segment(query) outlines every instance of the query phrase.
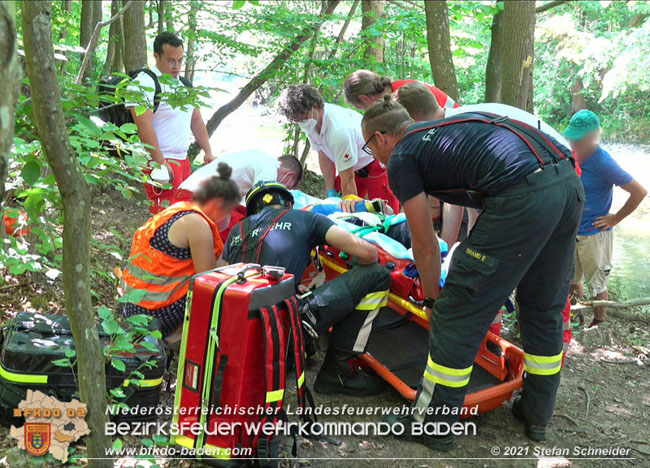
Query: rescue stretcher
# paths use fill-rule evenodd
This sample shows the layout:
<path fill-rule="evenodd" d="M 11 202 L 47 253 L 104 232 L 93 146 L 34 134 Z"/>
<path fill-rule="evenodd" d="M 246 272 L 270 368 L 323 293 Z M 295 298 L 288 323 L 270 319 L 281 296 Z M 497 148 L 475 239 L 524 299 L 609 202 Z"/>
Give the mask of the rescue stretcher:
<path fill-rule="evenodd" d="M 422 304 L 424 298 L 411 252 L 399 243 L 381 233 L 371 231 L 360 231 L 364 239 L 374 244 L 378 250 L 380 263 L 391 271 L 392 283 L 387 306 L 381 310 L 375 321 L 365 354 L 360 356 L 361 361 L 370 368 L 408 400 L 413 401 L 416 395 L 418 383 L 424 372 L 429 348 L 428 333 L 429 323 Z M 469 409 L 477 407 L 479 415 L 497 408 L 510 399 L 515 391 L 523 387 L 524 353 L 520 348 L 493 333 L 488 331 L 476 356 L 464 404 L 467 409 L 463 417 L 470 417 Z M 354 266 L 350 258 L 344 253 L 330 246 L 320 246 L 312 252 L 313 262 L 302 277 L 302 283 L 308 287 L 318 276 L 321 280 L 329 281 L 346 272 Z M 336 223 L 352 232 L 360 233 L 359 228 L 336 218 Z M 443 277 L 447 275 L 443 263 Z"/>

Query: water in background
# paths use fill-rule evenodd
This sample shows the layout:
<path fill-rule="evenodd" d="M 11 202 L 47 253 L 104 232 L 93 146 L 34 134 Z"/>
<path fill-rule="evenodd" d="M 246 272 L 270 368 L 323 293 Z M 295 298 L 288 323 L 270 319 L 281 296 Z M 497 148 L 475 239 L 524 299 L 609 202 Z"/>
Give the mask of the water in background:
<path fill-rule="evenodd" d="M 619 299 L 632 299 L 650 296 L 650 199 L 646 198 L 641 204 L 636 211 L 614 228 L 614 252 L 612 276 L 610 286 Z M 650 191 L 650 147 L 638 145 L 616 144 L 602 144 L 603 148 L 607 150 L 618 163 L 646 188 Z M 615 188 L 613 199 L 612 212 L 616 212 L 625 202 L 630 194 L 619 188 Z"/>

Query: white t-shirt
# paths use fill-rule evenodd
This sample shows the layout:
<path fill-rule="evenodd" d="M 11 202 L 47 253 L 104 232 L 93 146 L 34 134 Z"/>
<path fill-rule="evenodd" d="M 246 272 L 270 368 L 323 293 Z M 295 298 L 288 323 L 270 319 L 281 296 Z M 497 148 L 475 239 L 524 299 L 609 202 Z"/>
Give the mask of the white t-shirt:
<path fill-rule="evenodd" d="M 232 168 L 232 178 L 239 188 L 242 197 L 243 199 L 254 184 L 260 181 L 277 181 L 277 172 L 280 164 L 278 159 L 258 149 L 250 149 L 237 152 L 229 153 L 222 156 L 197 170 L 178 187 L 185 190 L 195 191 L 203 181 L 217 174 L 217 167 L 219 162 L 224 162 Z"/>
<path fill-rule="evenodd" d="M 334 162 L 339 173 L 352 167 L 356 171 L 365 167 L 373 162 L 373 157 L 361 150 L 365 142 L 361 129 L 362 115 L 355 111 L 336 105 L 325 103 L 324 112 L 320 135 L 315 130 L 307 134 L 312 148 L 317 151 L 322 151 L 328 158 Z"/>
<path fill-rule="evenodd" d="M 518 120 L 534 127 L 551 136 L 570 151 L 572 150 L 567 140 L 557 131 L 537 117 L 521 109 L 511 106 L 499 103 L 485 103 L 481 104 L 461 106 L 453 109 L 445 108 L 445 117 L 450 117 L 459 114 L 469 112 L 488 112 Z"/>
<path fill-rule="evenodd" d="M 151 122 L 156 133 L 161 152 L 165 158 L 183 160 L 187 158 L 187 151 L 190 145 L 191 123 L 194 107 L 188 105 L 174 108 L 162 98 Z M 152 111 L 154 104 L 155 84 L 152 78 L 145 72 L 142 72 L 132 80 L 143 87 L 150 88 L 152 91 L 143 91 L 144 96 Z M 173 86 L 160 83 L 162 93 L 174 92 L 175 87 L 184 86 L 179 80 L 177 85 Z M 160 77 L 162 73 L 155 67 L 150 68 L 156 76 Z M 136 86 L 129 86 L 129 90 L 136 91 L 140 89 Z M 142 103 L 126 103 L 125 106 L 136 106 Z"/>

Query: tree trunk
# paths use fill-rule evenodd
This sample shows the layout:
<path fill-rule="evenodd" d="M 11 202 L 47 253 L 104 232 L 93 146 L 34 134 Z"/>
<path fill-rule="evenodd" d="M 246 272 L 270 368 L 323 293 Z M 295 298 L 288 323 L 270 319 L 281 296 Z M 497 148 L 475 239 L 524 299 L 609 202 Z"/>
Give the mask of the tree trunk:
<path fill-rule="evenodd" d="M 191 0 L 190 5 L 188 23 L 186 61 L 185 72 L 185 76 L 188 80 L 193 81 L 196 63 L 195 50 L 195 43 L 197 24 L 196 18 L 198 10 L 199 4 L 198 0 Z"/>
<path fill-rule="evenodd" d="M 93 21 L 94 17 L 93 12 L 95 2 L 92 0 L 82 0 L 81 5 L 80 34 L 80 41 L 79 46 L 85 49 L 89 42 L 94 28 Z"/>
<path fill-rule="evenodd" d="M 502 102 L 532 112 L 532 92 L 534 51 L 535 1 L 507 1 L 504 6 L 503 15 L 503 35 L 504 39 L 503 48 L 502 89 Z"/>
<path fill-rule="evenodd" d="M 102 5 L 101 1 L 93 0 L 82 0 L 82 5 L 80 31 L 80 47 L 87 48 L 96 24 L 102 20 Z M 92 74 L 94 54 L 91 53 L 91 58 L 89 64 L 84 73 L 84 79 L 90 79 Z"/>
<path fill-rule="evenodd" d="M 64 23 L 61 30 L 58 43 L 64 43 L 68 36 L 68 29 L 66 24 Z M 62 9 L 69 14 L 71 13 L 72 9 L 72 4 L 71 0 L 63 0 L 62 3 Z M 66 54 L 64 50 L 64 55 Z"/>
<path fill-rule="evenodd" d="M 86 420 L 91 431 L 86 442 L 89 460 L 88 465 L 92 468 L 109 468 L 114 465 L 111 459 L 92 459 L 104 457 L 111 441 L 105 433 L 107 399 L 104 360 L 95 323 L 90 291 L 89 252 L 91 229 L 91 195 L 78 160 L 72 150 L 65 125 L 53 52 L 51 12 L 51 2 L 37 2 L 24 0 L 22 4 L 23 34 L 26 65 L 32 91 L 33 117 L 38 135 L 61 194 L 63 207 L 63 282 L 66 307 L 77 351 L 77 367 L 81 400 L 87 405 L 88 413 Z"/>
<path fill-rule="evenodd" d="M 491 40 L 485 76 L 486 87 L 485 94 L 485 102 L 501 102 L 501 83 L 503 47 L 503 11 L 499 10 L 494 16 L 491 28 Z M 499 1 L 496 5 L 503 4 L 503 1 Z"/>
<path fill-rule="evenodd" d="M 107 75 L 115 71 L 116 56 L 120 51 L 120 46 L 119 42 L 120 38 L 119 31 L 119 19 L 110 25 L 109 32 L 107 52 L 105 63 L 102 74 Z M 117 14 L 121 7 L 120 0 L 112 0 L 111 7 L 111 17 Z"/>
<path fill-rule="evenodd" d="M 383 63 L 384 59 L 384 42 L 383 35 L 374 35 L 367 33 L 365 37 L 366 44 L 364 54 L 364 61 L 367 63 Z M 383 0 L 362 0 L 362 31 L 365 31 L 378 21 L 384 14 L 384 9 Z"/>
<path fill-rule="evenodd" d="M 164 31 L 165 6 L 165 0 L 158 0 L 158 8 L 157 12 L 158 16 L 157 27 L 158 34 L 159 34 Z"/>
<path fill-rule="evenodd" d="M 7 174 L 7 159 L 14 141 L 15 110 L 18 93 L 18 87 L 22 73 L 22 69 L 16 53 L 17 37 L 15 22 L 15 2 L 0 2 L 0 81 L 3 85 L 3 90 L 0 94 L 0 205 L 4 199 L 4 185 Z"/>
<path fill-rule="evenodd" d="M 332 13 L 341 0 L 330 0 L 323 3 L 323 8 L 321 11 L 319 21 L 315 24 L 305 28 L 299 32 L 297 36 L 284 48 L 280 52 L 265 68 L 251 79 L 239 92 L 234 98 L 222 106 L 211 116 L 206 125 L 209 135 L 212 135 L 216 129 L 225 118 L 241 106 L 251 94 L 261 86 L 279 70 L 286 62 L 301 46 L 305 42 L 315 33 L 320 29 L 321 24 L 325 21 L 326 17 Z M 191 159 L 198 154 L 199 148 L 197 144 L 193 143 L 188 153 Z"/>
<path fill-rule="evenodd" d="M 124 32 L 124 21 L 122 15 L 117 21 L 119 30 L 118 28 L 119 40 L 118 42 L 119 46 L 119 50 L 117 51 L 113 68 L 114 72 L 119 71 L 125 71 L 124 60 L 126 53 L 126 46 Z"/>
<path fill-rule="evenodd" d="M 579 111 L 588 107 L 583 94 L 581 93 L 584 89 L 584 85 L 581 79 L 578 77 L 575 82 L 571 89 L 571 115 L 572 115 Z"/>
<path fill-rule="evenodd" d="M 174 3 L 170 2 L 166 4 L 165 8 L 164 17 L 166 25 L 166 30 L 169 32 L 175 32 L 174 27 L 173 16 L 174 18 L 173 4 Z"/>
<path fill-rule="evenodd" d="M 122 23 L 123 25 L 124 43 L 129 45 L 122 49 L 124 67 L 127 72 L 134 69 L 147 66 L 146 34 L 144 22 L 144 2 L 136 1 L 124 14 Z M 122 0 L 124 6 L 127 2 L 126 0 Z"/>
<path fill-rule="evenodd" d="M 154 15 L 153 17 L 154 6 L 157 2 L 154 0 L 149 0 L 146 7 L 148 15 L 148 23 L 146 27 L 148 29 L 152 27 L 153 27 L 154 23 Z"/>
<path fill-rule="evenodd" d="M 427 1 L 425 4 L 425 9 L 427 29 L 427 40 L 429 52 L 429 56 L 434 84 L 457 102 L 459 101 L 459 95 L 457 79 L 451 51 L 448 7 L 446 1 Z"/>

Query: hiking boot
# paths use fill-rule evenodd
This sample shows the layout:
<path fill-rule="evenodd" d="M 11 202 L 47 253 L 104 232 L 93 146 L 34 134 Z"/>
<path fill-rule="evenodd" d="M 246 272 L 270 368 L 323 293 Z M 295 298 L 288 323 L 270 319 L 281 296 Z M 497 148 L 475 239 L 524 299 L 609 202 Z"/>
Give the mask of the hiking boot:
<path fill-rule="evenodd" d="M 524 423 L 526 436 L 531 440 L 537 442 L 541 442 L 546 440 L 546 429 L 547 425 L 543 425 L 533 424 L 528 422 L 521 406 L 521 394 L 513 401 L 512 412 L 513 416 Z"/>
<path fill-rule="evenodd" d="M 376 376 L 365 372 L 359 367 L 350 365 L 348 361 L 357 355 L 329 348 L 326 355 L 325 360 L 317 376 L 313 387 L 316 392 L 322 394 L 345 394 L 355 396 L 371 396 L 380 394 L 384 392 L 386 388 L 385 383 Z"/>
<path fill-rule="evenodd" d="M 412 435 L 411 426 L 413 419 L 409 416 L 399 416 L 390 414 L 382 417 L 382 421 L 386 422 L 392 426 L 396 426 L 400 424 L 405 428 L 404 432 L 398 435 L 401 431 L 401 427 L 397 428 L 393 433 L 395 437 L 404 440 L 418 442 L 434 450 L 442 452 L 449 452 L 455 448 L 455 439 L 452 434 L 442 435 L 438 436 L 422 434 L 418 435 Z"/>

